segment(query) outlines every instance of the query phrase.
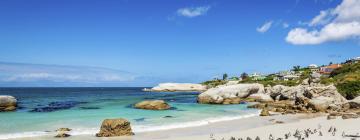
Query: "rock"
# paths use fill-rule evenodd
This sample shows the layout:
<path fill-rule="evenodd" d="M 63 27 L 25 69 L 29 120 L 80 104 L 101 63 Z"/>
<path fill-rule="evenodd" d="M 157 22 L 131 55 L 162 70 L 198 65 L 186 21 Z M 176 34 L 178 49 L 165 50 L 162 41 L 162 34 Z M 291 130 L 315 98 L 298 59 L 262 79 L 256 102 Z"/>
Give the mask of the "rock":
<path fill-rule="evenodd" d="M 238 84 L 234 85 L 224 86 L 220 86 L 213 88 L 209 89 L 198 96 L 198 103 L 207 104 L 224 104 L 224 101 L 226 105 L 227 103 L 232 104 L 237 104 L 241 102 L 232 101 L 234 102 L 228 102 L 230 101 L 225 99 L 229 99 L 232 100 L 234 99 L 239 100 L 236 98 L 245 98 L 252 94 L 259 93 L 264 93 L 264 89 L 263 85 L 259 84 Z"/>
<path fill-rule="evenodd" d="M 270 116 L 270 114 L 268 110 L 269 109 L 264 108 L 264 110 L 263 108 L 260 114 L 260 116 Z"/>
<path fill-rule="evenodd" d="M 106 137 L 123 136 L 129 136 L 134 135 L 131 128 L 130 123 L 128 120 L 120 118 L 116 119 L 105 119 L 102 123 L 100 130 L 100 132 L 95 135 L 98 137 Z"/>
<path fill-rule="evenodd" d="M 337 117 L 338 116 L 330 115 L 330 113 L 327 117 L 327 120 L 336 119 Z"/>
<path fill-rule="evenodd" d="M 321 81 L 320 77 L 321 79 L 321 74 L 316 72 L 315 72 L 311 74 L 310 77 L 310 83 L 319 83 Z"/>
<path fill-rule="evenodd" d="M 145 101 L 140 102 L 136 104 L 135 103 L 135 108 L 141 109 L 152 110 L 165 110 L 170 109 L 170 106 L 163 100 L 147 100 Z"/>
<path fill-rule="evenodd" d="M 67 128 L 60 128 L 55 131 L 59 132 L 64 131 L 62 132 L 67 131 L 71 131 L 73 129 Z"/>
<path fill-rule="evenodd" d="M 308 78 L 306 79 L 304 79 L 301 84 L 304 85 L 309 85 L 310 83 L 310 79 Z"/>
<path fill-rule="evenodd" d="M 165 116 L 162 118 L 173 118 L 173 116 Z"/>
<path fill-rule="evenodd" d="M 359 118 L 359 115 L 355 113 L 345 113 L 343 114 L 342 115 L 342 119 L 352 119 Z"/>
<path fill-rule="evenodd" d="M 270 95 L 261 93 L 256 93 L 258 94 L 252 94 L 246 98 L 253 99 L 258 102 L 273 102 L 274 101 L 271 97 Z"/>
<path fill-rule="evenodd" d="M 201 84 L 183 83 L 162 83 L 152 88 L 149 90 L 148 88 L 146 91 L 166 92 L 184 91 L 199 91 L 201 92 L 206 90 L 207 88 L 206 86 Z"/>
<path fill-rule="evenodd" d="M 356 97 L 355 99 L 351 100 L 348 102 L 350 106 L 351 109 L 360 109 L 360 96 Z"/>
<path fill-rule="evenodd" d="M 70 137 L 71 135 L 64 132 L 59 132 L 55 137 L 57 138 L 61 138 Z"/>
<path fill-rule="evenodd" d="M 310 108 L 319 112 L 325 112 L 333 101 L 333 99 L 328 97 L 321 96 L 310 100 L 308 104 Z"/>
<path fill-rule="evenodd" d="M 82 104 L 87 102 L 70 101 L 62 101 L 60 102 L 52 102 L 47 105 L 48 106 L 43 107 L 39 107 L 32 110 L 29 111 L 31 112 L 51 112 L 61 110 L 69 109 L 75 107 L 77 105 Z"/>
<path fill-rule="evenodd" d="M 16 110 L 17 104 L 17 100 L 16 98 L 12 96 L 0 95 L 0 112 L 5 111 L 12 111 Z"/>

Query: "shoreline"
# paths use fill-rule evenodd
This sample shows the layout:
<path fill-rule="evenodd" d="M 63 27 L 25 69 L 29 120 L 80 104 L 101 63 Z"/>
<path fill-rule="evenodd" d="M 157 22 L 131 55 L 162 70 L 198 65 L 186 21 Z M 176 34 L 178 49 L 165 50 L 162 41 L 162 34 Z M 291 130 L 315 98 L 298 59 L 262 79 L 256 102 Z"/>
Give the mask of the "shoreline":
<path fill-rule="evenodd" d="M 302 120 L 312 119 L 324 115 L 322 114 L 311 114 L 312 116 L 308 116 L 308 114 L 294 114 L 282 115 L 278 114 L 272 116 L 262 117 L 258 116 L 253 116 L 242 118 L 212 122 L 203 125 L 178 128 L 174 128 L 163 130 L 159 130 L 143 132 L 137 132 L 134 136 L 130 137 L 111 137 L 106 139 L 134 140 L 165 140 L 169 139 L 173 140 L 188 139 L 194 139 L 191 137 L 195 137 L 200 140 L 209 140 L 210 134 L 214 134 L 216 136 L 229 136 L 228 132 L 233 133 L 266 127 L 269 126 L 273 126 L 278 121 L 284 122 L 284 124 L 289 124 L 298 122 Z M 82 140 L 83 139 L 94 140 L 105 139 L 103 138 L 95 137 L 95 133 L 93 134 L 86 134 L 74 135 L 66 139 Z M 9 140 L 24 140 L 33 139 L 39 140 L 57 139 L 53 137 L 56 133 L 50 133 L 47 135 L 33 137 L 13 138 Z"/>

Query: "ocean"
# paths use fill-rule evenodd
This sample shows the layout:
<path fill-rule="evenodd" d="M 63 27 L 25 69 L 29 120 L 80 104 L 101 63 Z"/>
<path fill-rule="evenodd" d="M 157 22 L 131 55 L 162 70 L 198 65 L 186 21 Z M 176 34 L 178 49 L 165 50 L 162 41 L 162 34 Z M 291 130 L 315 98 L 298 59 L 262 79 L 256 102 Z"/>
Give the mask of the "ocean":
<path fill-rule="evenodd" d="M 18 110 L 14 112 L 0 112 L 0 139 L 31 137 L 54 134 L 52 132 L 58 128 L 65 127 L 73 129 L 70 134 L 75 135 L 95 135 L 99 130 L 102 120 L 110 118 L 124 118 L 130 121 L 132 128 L 135 133 L 143 132 L 205 125 L 209 123 L 243 118 L 255 116 L 259 114 L 259 110 L 247 108 L 247 104 L 231 105 L 211 105 L 199 104 L 195 101 L 199 93 L 195 92 L 143 92 L 141 88 L 109 88 L 111 87 L 101 88 L 92 88 L 0 88 L 0 95 L 10 95 L 18 98 Z M 169 110 L 159 111 L 137 109 L 133 108 L 133 104 L 143 100 L 152 100 L 155 99 L 163 99 L 173 107 Z"/>

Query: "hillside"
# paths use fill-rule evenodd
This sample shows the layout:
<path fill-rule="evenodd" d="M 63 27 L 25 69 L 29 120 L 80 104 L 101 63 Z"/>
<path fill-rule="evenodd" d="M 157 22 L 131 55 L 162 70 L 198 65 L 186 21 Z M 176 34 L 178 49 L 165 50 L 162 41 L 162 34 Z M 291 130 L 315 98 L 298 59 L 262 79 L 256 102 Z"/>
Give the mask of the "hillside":
<path fill-rule="evenodd" d="M 347 63 L 349 64 L 345 64 L 340 68 L 336 69 L 332 72 L 328 78 L 324 78 L 322 79 L 322 83 L 326 84 L 330 83 L 334 83 L 338 90 L 342 95 L 348 99 L 352 99 L 360 95 L 360 63 Z"/>

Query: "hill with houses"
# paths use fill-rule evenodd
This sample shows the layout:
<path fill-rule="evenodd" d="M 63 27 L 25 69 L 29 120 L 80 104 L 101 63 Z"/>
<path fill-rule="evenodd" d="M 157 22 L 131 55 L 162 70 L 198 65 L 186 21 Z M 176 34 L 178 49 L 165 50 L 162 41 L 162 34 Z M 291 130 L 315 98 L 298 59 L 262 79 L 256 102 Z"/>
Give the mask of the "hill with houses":
<path fill-rule="evenodd" d="M 251 74 L 243 73 L 239 76 L 236 76 L 228 78 L 228 74 L 223 74 L 222 79 L 215 79 L 203 82 L 202 84 L 211 87 L 215 87 L 219 85 L 231 84 L 246 83 L 259 83 L 265 86 L 283 85 L 288 86 L 295 86 L 301 84 L 302 81 L 310 77 L 311 74 L 315 73 L 321 76 L 321 84 L 327 85 L 334 84 L 342 95 L 348 99 L 352 99 L 359 95 L 360 95 L 360 57 L 354 57 L 356 58 L 349 59 L 341 63 L 334 64 L 330 63 L 326 65 L 319 66 L 311 63 L 308 67 L 295 66 L 290 70 L 282 71 L 275 73 L 264 75 L 259 73 L 255 73 Z"/>

